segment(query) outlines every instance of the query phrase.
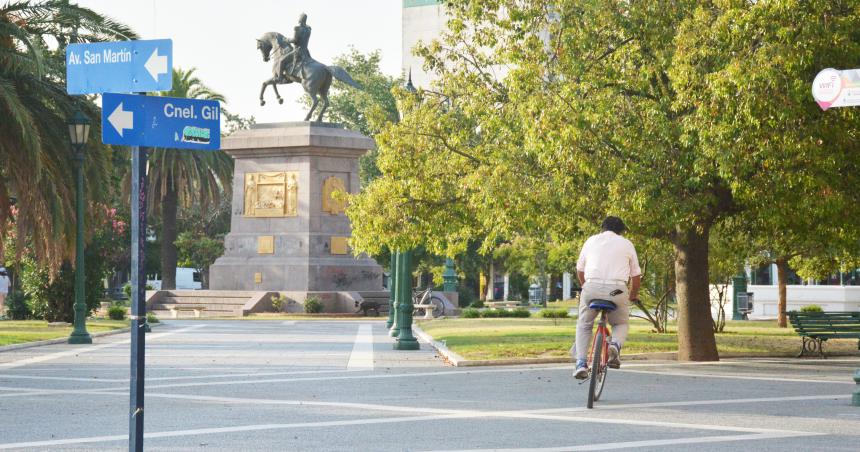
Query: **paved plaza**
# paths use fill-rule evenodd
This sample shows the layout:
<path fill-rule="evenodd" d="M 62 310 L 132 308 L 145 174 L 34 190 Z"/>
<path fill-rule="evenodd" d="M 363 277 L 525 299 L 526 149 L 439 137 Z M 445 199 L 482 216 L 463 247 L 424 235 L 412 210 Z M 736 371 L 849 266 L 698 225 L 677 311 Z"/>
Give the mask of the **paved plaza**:
<path fill-rule="evenodd" d="M 856 450 L 860 441 L 860 408 L 850 406 L 853 368 L 860 367 L 860 358 L 836 358 L 824 360 L 727 360 L 719 363 L 683 364 L 671 362 L 631 361 L 609 375 L 603 401 L 593 410 L 585 410 L 587 387 L 572 380 L 570 365 L 462 368 L 447 367 L 425 343 L 418 352 L 394 351 L 383 322 L 323 321 L 204 321 L 167 321 L 147 336 L 146 449 L 151 450 L 427 451 L 478 450 L 567 451 L 637 448 L 641 450 L 734 450 L 740 448 L 761 451 Z M 90 346 L 56 345 L 0 352 L 0 450 L 123 450 L 127 449 L 129 351 L 128 334 L 100 337 Z"/>

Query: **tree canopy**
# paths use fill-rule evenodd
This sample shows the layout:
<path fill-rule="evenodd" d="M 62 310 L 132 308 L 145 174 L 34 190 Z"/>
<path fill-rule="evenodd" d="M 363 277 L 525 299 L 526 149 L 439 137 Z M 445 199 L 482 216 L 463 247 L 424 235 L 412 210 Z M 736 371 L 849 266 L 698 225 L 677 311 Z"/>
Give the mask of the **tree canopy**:
<path fill-rule="evenodd" d="M 680 359 L 717 360 L 708 290 L 709 231 L 729 219 L 742 217 L 760 226 L 761 235 L 782 228 L 798 234 L 815 233 L 790 220 L 793 204 L 831 196 L 853 199 L 850 187 L 857 185 L 857 113 L 846 109 L 823 114 L 810 96 L 810 82 L 822 67 L 848 67 L 860 57 L 859 3 L 794 0 L 755 2 L 739 0 L 645 2 L 472 0 L 446 2 L 449 29 L 440 39 L 417 48 L 438 81 L 416 93 L 397 92 L 403 119 L 384 128 L 377 136 L 381 176 L 354 199 L 348 213 L 354 225 L 353 247 L 371 252 L 385 245 L 401 250 L 421 244 L 434 252 L 450 256 L 462 251 L 471 238 L 537 237 L 555 242 L 578 241 L 596 230 L 602 216 L 621 215 L 636 237 L 666 241 L 674 248 Z M 815 226 L 838 229 L 857 218 L 857 203 L 839 202 L 846 214 Z"/>

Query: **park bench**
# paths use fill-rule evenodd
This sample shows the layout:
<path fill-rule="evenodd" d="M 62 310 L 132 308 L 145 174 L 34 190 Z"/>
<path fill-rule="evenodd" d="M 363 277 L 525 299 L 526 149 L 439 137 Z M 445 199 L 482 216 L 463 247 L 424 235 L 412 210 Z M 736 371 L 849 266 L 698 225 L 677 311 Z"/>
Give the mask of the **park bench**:
<path fill-rule="evenodd" d="M 858 349 L 860 349 L 860 312 L 802 312 L 790 311 L 788 315 L 792 325 L 797 333 L 802 337 L 802 348 L 798 358 L 808 353 L 812 354 L 816 353 L 824 358 L 823 343 L 829 339 L 858 339 Z"/>
<path fill-rule="evenodd" d="M 484 304 L 488 307 L 495 309 L 514 309 L 520 307 L 520 302 L 516 301 L 491 301 Z"/>
<path fill-rule="evenodd" d="M 171 312 L 172 318 L 177 319 L 179 311 L 194 311 L 195 318 L 201 318 L 201 312 L 206 308 L 201 306 L 168 306 L 167 309 Z"/>

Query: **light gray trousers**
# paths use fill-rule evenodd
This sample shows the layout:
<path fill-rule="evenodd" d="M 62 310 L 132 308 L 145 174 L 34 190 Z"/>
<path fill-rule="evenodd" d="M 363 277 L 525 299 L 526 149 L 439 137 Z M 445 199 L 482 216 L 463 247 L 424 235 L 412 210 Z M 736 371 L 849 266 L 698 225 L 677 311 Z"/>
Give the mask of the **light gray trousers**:
<path fill-rule="evenodd" d="M 583 285 L 579 303 L 579 313 L 576 330 L 576 339 L 570 351 L 573 358 L 585 360 L 590 349 L 593 336 L 593 326 L 598 314 L 598 310 L 593 310 L 588 307 L 592 299 L 603 299 L 613 301 L 617 306 L 616 310 L 607 314 L 608 323 L 611 327 L 612 340 L 621 346 L 626 339 L 628 333 L 629 307 L 629 290 L 625 284 L 606 284 L 587 282 Z M 614 296 L 608 295 L 615 290 L 622 290 L 620 294 Z"/>

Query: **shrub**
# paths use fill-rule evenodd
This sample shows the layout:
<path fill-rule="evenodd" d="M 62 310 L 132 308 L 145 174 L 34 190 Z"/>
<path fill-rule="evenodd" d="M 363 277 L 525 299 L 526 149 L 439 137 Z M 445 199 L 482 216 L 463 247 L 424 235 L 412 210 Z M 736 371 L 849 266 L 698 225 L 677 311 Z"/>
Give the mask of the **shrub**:
<path fill-rule="evenodd" d="M 127 282 L 123 287 L 123 291 L 129 301 L 131 300 L 131 293 L 132 287 L 130 282 Z M 150 285 L 152 284 L 147 283 L 145 289 L 148 290 L 154 290 L 154 286 Z"/>
<path fill-rule="evenodd" d="M 146 317 L 147 322 L 152 324 L 160 322 L 158 318 L 156 317 L 154 313 L 150 312 L 147 312 Z"/>
<path fill-rule="evenodd" d="M 108 308 L 108 317 L 112 320 L 124 320 L 126 316 L 126 308 L 122 306 L 115 305 Z"/>
<path fill-rule="evenodd" d="M 506 311 L 498 309 L 487 309 L 485 310 L 480 312 L 480 316 L 483 318 L 498 318 L 504 316 Z"/>
<path fill-rule="evenodd" d="M 513 310 L 499 309 L 488 309 L 480 312 L 480 316 L 484 318 L 528 318 L 531 314 L 529 310 L 525 308 L 518 308 Z"/>
<path fill-rule="evenodd" d="M 273 309 L 277 312 L 281 312 L 287 300 L 286 296 L 280 294 L 276 294 L 271 297 L 271 302 Z"/>
<path fill-rule="evenodd" d="M 320 299 L 316 296 L 308 296 L 304 303 L 304 309 L 306 313 L 314 314 L 323 312 L 323 305 Z"/>
<path fill-rule="evenodd" d="M 813 305 L 808 305 L 801 307 L 800 311 L 803 312 L 815 313 L 819 313 L 824 312 L 823 308 L 819 305 L 811 304 Z"/>
<path fill-rule="evenodd" d="M 483 300 L 476 300 L 469 304 L 469 307 L 474 308 L 483 308 L 485 305 Z"/>
<path fill-rule="evenodd" d="M 518 308 L 511 311 L 507 311 L 508 313 L 508 317 L 523 318 L 528 318 L 531 316 L 531 312 L 528 309 L 524 308 Z"/>
<path fill-rule="evenodd" d="M 543 309 L 538 312 L 538 316 L 544 318 L 558 319 L 563 318 L 567 318 L 569 315 L 567 309 Z"/>
<path fill-rule="evenodd" d="M 481 313 L 478 309 L 472 308 L 465 308 L 461 313 L 461 318 L 477 318 L 481 317 Z"/>
<path fill-rule="evenodd" d="M 9 294 L 6 300 L 6 316 L 12 320 L 25 320 L 30 319 L 34 316 L 28 303 L 29 301 L 27 296 L 21 290 L 16 290 Z"/>

